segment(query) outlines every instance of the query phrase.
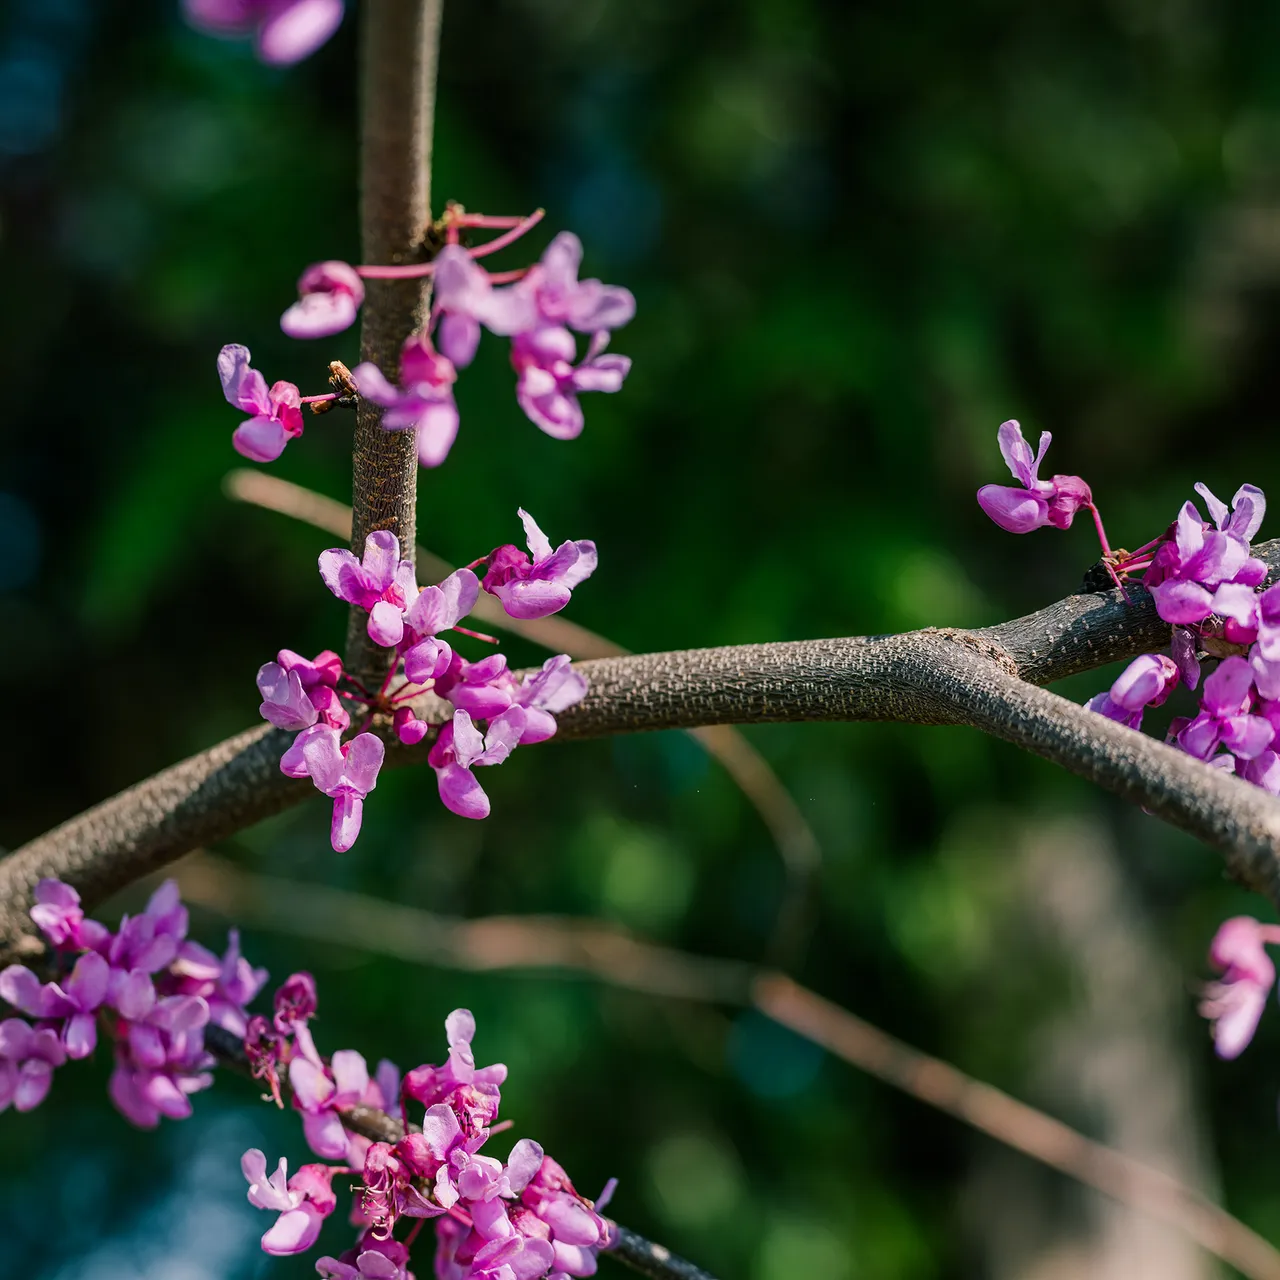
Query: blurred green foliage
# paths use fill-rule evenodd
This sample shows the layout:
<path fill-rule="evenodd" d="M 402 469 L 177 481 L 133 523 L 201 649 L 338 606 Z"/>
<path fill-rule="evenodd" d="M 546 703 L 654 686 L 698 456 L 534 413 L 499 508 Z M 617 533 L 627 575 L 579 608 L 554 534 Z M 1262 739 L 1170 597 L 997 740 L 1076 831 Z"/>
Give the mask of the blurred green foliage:
<path fill-rule="evenodd" d="M 1199 478 L 1224 495 L 1246 480 L 1276 488 L 1274 339 L 1280 324 L 1280 9 L 1167 0 L 886 5 L 790 0 L 493 0 L 446 6 L 433 191 L 491 213 L 547 207 L 546 235 L 568 226 L 587 244 L 586 271 L 634 288 L 640 311 L 613 344 L 636 361 L 624 393 L 587 400 L 587 432 L 572 446 L 545 438 L 519 415 L 501 343 L 489 338 L 458 386 L 464 427 L 445 469 L 421 476 L 421 539 L 457 563 L 513 537 L 524 504 L 554 537 L 595 537 L 603 567 L 572 603 L 573 617 L 636 650 L 994 622 L 1066 594 L 1097 555 L 1088 527 L 1013 539 L 983 520 L 972 492 L 1001 474 L 994 429 L 1006 417 L 1055 433 L 1051 467 L 1089 478 L 1116 544 L 1138 545 L 1162 529 Z M 13 0 L 0 11 L 0 332 L 8 371 L 0 509 L 0 673 L 7 715 L 3 841 L 11 847 L 132 781 L 255 720 L 254 670 L 282 645 L 313 653 L 343 636 L 343 609 L 318 586 L 313 560 L 328 538 L 221 496 L 236 415 L 219 397 L 213 358 L 224 341 L 244 341 L 266 373 L 320 391 L 329 358 L 355 359 L 355 334 L 309 346 L 284 339 L 275 322 L 306 262 L 356 255 L 355 19 L 311 62 L 281 73 L 182 27 L 172 0 Z M 1007 1207 L 973 1191 L 992 1145 L 764 1022 L 542 975 L 467 977 L 252 933 L 245 950 L 277 976 L 310 967 L 321 985 L 321 1043 L 414 1064 L 441 1055 L 446 1011 L 475 1009 L 481 1057 L 511 1065 L 503 1111 L 558 1156 L 587 1193 L 618 1174 L 617 1215 L 723 1275 L 768 1280 L 996 1275 L 991 1236 Z M 1218 920 L 1266 906 L 1225 883 L 1216 856 L 1014 749 L 959 730 L 813 724 L 751 731 L 816 828 L 826 858 L 800 978 L 892 1031 L 1106 1138 L 1099 1116 L 1046 1068 L 1045 1026 L 1082 1006 L 1081 960 L 1035 925 L 1042 892 L 1023 872 L 1026 847 L 1068 814 L 1090 823 L 1166 966 L 1151 979 L 1190 989 Z M 726 777 L 679 734 L 524 751 L 490 780 L 495 816 L 478 826 L 443 813 L 423 771 L 384 778 L 352 855 L 332 856 L 321 801 L 251 830 L 222 850 L 245 865 L 459 914 L 547 911 L 598 916 L 702 954 L 761 957 L 784 882 L 768 833 Z M 300 1130 L 230 1079 L 199 1099 L 196 1119 L 138 1136 L 108 1108 L 103 1058 L 60 1073 L 50 1103 L 28 1116 L 5 1115 L 0 1250 L 7 1275 L 301 1277 L 308 1263 L 264 1259 L 235 1161 L 246 1145 L 303 1159 Z M 1172 1070 L 1195 1076 L 1186 1131 L 1208 1128 L 1208 1174 L 1251 1225 L 1280 1238 L 1275 1017 L 1240 1063 L 1214 1065 L 1190 1000 L 1173 991 Z M 317 418 L 275 470 L 334 497 L 349 495 L 348 420 Z M 1087 1217 L 1073 1189 L 1020 1165 L 1023 1181 Z M 1102 671 L 1063 688 L 1081 700 L 1110 680 Z M 226 922 L 197 916 L 195 931 L 213 945 Z"/>

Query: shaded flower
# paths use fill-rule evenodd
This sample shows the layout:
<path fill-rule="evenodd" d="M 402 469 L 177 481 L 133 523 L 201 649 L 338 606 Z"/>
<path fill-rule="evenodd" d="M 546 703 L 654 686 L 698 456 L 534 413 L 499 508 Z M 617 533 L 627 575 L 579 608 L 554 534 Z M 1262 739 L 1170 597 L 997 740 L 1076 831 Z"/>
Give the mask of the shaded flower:
<path fill-rule="evenodd" d="M 547 659 L 540 670 L 524 676 L 520 685 L 514 692 L 514 703 L 525 709 L 525 726 L 520 739 L 520 745 L 528 745 L 550 739 L 556 732 L 555 715 L 578 703 L 586 696 L 588 685 L 586 677 L 572 668 L 570 656 L 561 654 Z"/>
<path fill-rule="evenodd" d="M 1147 654 L 1135 659 L 1115 681 L 1108 692 L 1097 695 L 1086 704 L 1088 708 L 1135 729 L 1140 729 L 1144 710 L 1148 706 L 1160 706 L 1179 683 L 1179 671 L 1172 658 L 1159 654 Z"/>
<path fill-rule="evenodd" d="M 1209 958 L 1214 967 L 1222 972 L 1222 979 L 1206 986 L 1199 1012 L 1211 1020 L 1216 1052 L 1225 1060 L 1238 1056 L 1251 1041 L 1276 976 L 1275 966 L 1265 951 L 1265 944 L 1280 942 L 1280 927 L 1264 925 L 1251 917 L 1230 918 L 1220 926 L 1210 947 Z"/>
<path fill-rule="evenodd" d="M 326 1159 L 345 1159 L 348 1152 L 348 1138 L 337 1111 L 359 1103 L 369 1083 L 367 1065 L 362 1055 L 352 1049 L 334 1052 L 328 1069 L 315 1053 L 308 1034 L 302 1029 L 300 1036 L 307 1048 L 289 1063 L 289 1077 L 294 1107 L 303 1114 L 304 1133 L 308 1144 L 315 1153 Z"/>
<path fill-rule="evenodd" d="M 553 550 L 549 540 L 529 514 L 521 508 L 518 512 L 525 529 L 526 541 L 533 559 L 510 543 L 496 548 L 487 559 L 487 569 L 481 584 L 485 590 L 498 597 L 509 616 L 521 619 L 541 618 L 557 612 L 569 602 L 572 590 L 594 572 L 598 561 L 596 545 L 591 540 L 566 541 Z"/>
<path fill-rule="evenodd" d="M 183 0 L 184 12 L 191 25 L 210 34 L 232 36 L 254 34 L 256 55 L 265 63 L 277 65 L 292 64 L 305 58 L 322 46 L 339 28 L 343 15 L 343 0 Z"/>
<path fill-rule="evenodd" d="M 518 744 L 525 725 L 525 714 L 522 708 L 511 707 L 490 721 L 487 731 L 483 736 L 467 712 L 460 708 L 455 711 L 452 721 L 444 725 L 428 754 L 428 762 L 437 774 L 439 795 L 446 807 L 459 816 L 475 819 L 488 817 L 491 802 L 471 772 L 474 767 L 495 765 L 504 761 Z"/>
<path fill-rule="evenodd" d="M 53 946 L 74 949 L 100 949 L 109 937 L 109 931 L 99 923 L 85 918 L 78 893 L 73 887 L 56 879 L 45 878 L 38 881 L 33 895 L 35 903 L 28 914 Z"/>
<path fill-rule="evenodd" d="M 191 940 L 184 941 L 170 971 L 178 978 L 180 994 L 202 997 L 208 1005 L 210 1022 L 243 1039 L 247 1031 L 248 1016 L 246 1007 L 264 986 L 269 976 L 266 968 L 254 968 L 240 952 L 239 931 L 229 929 L 227 950 L 221 958 Z"/>
<path fill-rule="evenodd" d="M 17 1111 L 28 1111 L 39 1105 L 47 1095 L 52 1081 L 53 1069 L 65 1063 L 65 1052 L 55 1031 L 47 1027 L 36 1029 L 19 1017 L 0 1020 L 0 1112 L 12 1104 Z"/>
<path fill-rule="evenodd" d="M 512 705 L 515 687 L 514 679 L 507 670 L 507 661 L 504 655 L 493 654 L 476 662 L 470 662 L 454 652 L 446 670 L 436 678 L 435 691 L 476 719 L 492 718 Z"/>
<path fill-rule="evenodd" d="M 1043 481 L 1038 478 L 1038 470 L 1052 438 L 1050 431 L 1042 431 L 1037 452 L 1033 455 L 1016 420 L 1008 420 L 998 428 L 998 442 L 1002 456 L 1011 473 L 1022 487 L 987 485 L 978 490 L 977 499 L 984 512 L 1004 530 L 1020 534 L 1049 525 L 1061 529 L 1069 528 L 1077 511 L 1092 504 L 1091 491 L 1080 477 L 1056 475 L 1051 480 Z"/>
<path fill-rule="evenodd" d="M 583 253 L 581 241 L 572 232 L 562 232 L 551 241 L 540 260 L 510 291 L 517 299 L 529 299 L 541 321 L 548 325 L 563 326 L 582 332 L 595 334 L 627 324 L 635 314 L 635 299 L 630 291 L 622 287 L 606 285 L 597 279 L 579 280 L 578 273 Z"/>
<path fill-rule="evenodd" d="M 217 361 L 218 371 L 224 394 L 229 403 L 252 416 L 238 426 L 233 435 L 233 447 L 244 456 L 259 462 L 270 462 L 279 457 L 289 440 L 304 433 L 300 394 L 296 385 L 281 379 L 268 389 L 263 375 L 250 367 L 250 351 L 242 345 L 229 343 L 221 349 Z"/>
<path fill-rule="evenodd" d="M 364 299 L 365 290 L 363 281 L 353 267 L 343 261 L 332 260 L 309 265 L 298 280 L 299 300 L 286 310 L 280 321 L 283 332 L 290 337 L 302 339 L 328 337 L 343 331 L 351 326 Z"/>
<path fill-rule="evenodd" d="M 425 467 L 436 467 L 445 460 L 457 435 L 459 418 L 453 390 L 456 372 L 451 360 L 435 351 L 426 333 L 418 333 L 407 339 L 402 348 L 400 362 L 400 387 L 393 385 L 373 362 L 364 362 L 351 371 L 361 396 L 385 408 L 380 424 L 387 431 L 410 430 L 415 431 L 419 464 Z"/>

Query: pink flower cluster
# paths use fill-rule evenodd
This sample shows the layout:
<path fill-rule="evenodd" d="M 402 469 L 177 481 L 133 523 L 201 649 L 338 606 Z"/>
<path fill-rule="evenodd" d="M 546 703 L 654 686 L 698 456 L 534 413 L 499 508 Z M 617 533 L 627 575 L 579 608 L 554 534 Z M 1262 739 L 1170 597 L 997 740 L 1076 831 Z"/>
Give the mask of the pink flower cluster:
<path fill-rule="evenodd" d="M 269 1176 L 263 1152 L 250 1149 L 242 1159 L 250 1203 L 280 1215 L 261 1241 L 270 1254 L 302 1253 L 314 1245 L 323 1222 L 337 1204 L 331 1188 L 335 1174 L 359 1174 L 360 1181 L 350 1220 L 359 1232 L 354 1246 L 340 1257 L 320 1258 L 316 1272 L 333 1280 L 410 1280 L 410 1249 L 427 1218 L 436 1222 L 435 1273 L 439 1280 L 561 1280 L 595 1273 L 597 1253 L 610 1244 L 610 1226 L 600 1213 L 612 1191 L 612 1182 L 594 1205 L 575 1190 L 565 1171 L 532 1140 L 517 1141 L 505 1162 L 480 1152 L 494 1132 L 506 1066 L 477 1067 L 472 1047 L 476 1023 L 468 1010 L 455 1010 L 445 1021 L 450 1055 L 443 1066 L 424 1064 L 401 1076 L 393 1063 L 383 1061 L 371 1079 L 362 1056 L 351 1050 L 335 1052 L 327 1062 L 318 1055 L 306 1024 L 316 1005 L 310 975 L 297 974 L 277 994 L 274 1022 L 256 1018 L 247 1042 L 258 1074 L 277 1087 L 284 1068 L 312 1152 L 339 1165 L 305 1165 L 290 1179 L 284 1158 Z M 358 1104 L 403 1118 L 408 1133 L 396 1143 L 374 1142 L 342 1128 L 342 1113 Z M 413 1222 L 402 1240 L 394 1234 L 403 1219 Z M 422 1107 L 420 1124 L 409 1124 L 413 1106 Z"/>
<path fill-rule="evenodd" d="M 431 727 L 414 713 L 413 700 L 429 690 L 453 704 L 453 718 L 442 727 L 428 755 L 443 803 L 460 817 L 486 818 L 490 801 L 472 770 L 503 762 L 517 746 L 545 741 L 556 733 L 555 715 L 584 698 L 586 679 L 572 668 L 567 654 L 553 657 L 538 671 L 518 679 L 500 653 L 472 662 L 462 657 L 441 634 L 451 630 L 477 635 L 459 625 L 475 606 L 482 586 L 500 600 L 509 615 L 522 619 L 543 618 L 568 604 L 573 589 L 594 571 L 598 558 L 594 542 L 569 540 L 554 548 L 530 515 L 521 511 L 531 556 L 511 545 L 500 546 L 473 567 L 486 566 L 483 584 L 470 567 L 457 570 L 438 584 L 419 589 L 411 563 L 401 559 L 398 538 L 385 530 L 368 535 L 362 560 L 343 548 L 327 550 L 318 559 L 322 579 L 333 595 L 368 612 L 367 632 L 376 645 L 392 649 L 394 656 L 381 689 L 372 692 L 344 675 L 339 656 L 327 650 L 311 661 L 287 649 L 259 669 L 260 714 L 274 725 L 297 733 L 281 760 L 281 770 L 292 777 L 310 777 L 317 788 L 334 800 L 330 844 L 339 853 L 351 848 L 360 831 L 364 799 L 374 787 L 384 756 L 383 740 L 366 730 L 376 714 L 388 715 L 399 741 L 409 746 L 423 741 Z M 345 743 L 341 737 L 352 723 L 347 704 L 364 708 L 366 729 Z"/>
<path fill-rule="evenodd" d="M 449 241 L 431 263 L 403 267 L 355 267 L 337 260 L 310 265 L 299 279 L 299 299 L 280 320 L 285 333 L 296 338 L 328 337 L 353 324 L 365 295 L 364 278 L 434 277 L 433 307 L 427 326 L 403 342 L 395 384 L 372 362 L 364 362 L 342 380 L 344 389 L 385 408 L 380 424 L 387 431 L 414 431 L 420 465 L 434 468 L 447 459 L 461 421 L 454 393 L 457 372 L 474 360 L 482 328 L 510 339 L 517 401 L 528 417 L 547 434 L 560 439 L 575 438 L 585 426 L 580 393 L 619 391 L 630 369 L 630 358 L 606 352 L 611 332 L 633 318 L 636 302 L 628 289 L 578 278 L 583 246 L 571 232 L 560 233 L 533 266 L 500 276 L 487 272 L 474 259 L 507 243 L 540 220 L 541 212 L 526 219 L 473 216 L 450 204 L 441 225 Z M 279 380 L 269 387 L 261 373 L 251 368 L 248 348 L 228 343 L 218 355 L 218 372 L 226 400 L 249 416 L 233 433 L 233 446 L 245 457 L 263 463 L 277 460 L 290 440 L 303 434 L 302 405 L 321 411 L 354 401 L 340 392 L 303 397 L 295 384 Z M 475 249 L 464 249 L 457 239 L 463 228 L 509 226 L 507 234 Z M 587 335 L 587 347 L 580 359 L 575 332 Z M 515 283 L 497 288 L 495 282 L 515 276 Z"/>
<path fill-rule="evenodd" d="M 0 996 L 32 1021 L 15 1016 L 0 1022 L 0 1111 L 12 1103 L 21 1112 L 39 1105 L 51 1086 L 53 1070 L 69 1059 L 83 1059 L 94 1053 L 101 1028 L 113 1039 L 116 1065 L 108 1087 L 113 1103 L 132 1123 L 154 1128 L 162 1116 L 180 1120 L 191 1113 L 189 1095 L 211 1085 L 212 1058 L 204 1052 L 203 1027 L 213 1024 L 242 1037 L 249 1023 L 245 1008 L 268 978 L 265 970 L 255 969 L 239 954 L 238 935 L 232 930 L 227 951 L 221 959 L 186 937 L 188 919 L 174 881 L 166 881 L 152 896 L 143 914 L 123 918 L 116 934 L 84 916 L 76 890 L 60 881 L 47 879 L 37 885 L 31 916 L 52 947 L 54 977 L 44 982 L 30 968 L 15 964 L 0 972 Z"/>

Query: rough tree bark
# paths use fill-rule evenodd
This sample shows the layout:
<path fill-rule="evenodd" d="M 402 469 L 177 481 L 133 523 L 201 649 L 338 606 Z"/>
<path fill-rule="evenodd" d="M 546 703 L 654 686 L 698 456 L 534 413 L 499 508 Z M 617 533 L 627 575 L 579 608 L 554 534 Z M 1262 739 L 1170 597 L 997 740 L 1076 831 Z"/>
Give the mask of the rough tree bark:
<path fill-rule="evenodd" d="M 604 659 L 577 664 L 592 683 L 587 700 L 560 716 L 559 740 L 726 723 L 883 720 L 972 726 L 1021 746 L 1117 793 L 1221 851 L 1233 876 L 1280 904 L 1280 799 L 1036 686 L 1158 648 L 1169 635 L 1144 590 L 1131 585 L 1127 602 L 1115 591 L 1074 595 L 1026 617 L 979 631 L 932 629 L 901 635 L 764 644 Z M 139 876 L 315 794 L 309 783 L 285 779 L 275 766 L 289 736 L 264 725 L 179 763 L 28 843 L 0 863 L 0 961 L 36 945 L 27 913 L 34 884 L 42 876 L 60 876 L 80 889 L 89 907 Z M 426 744 L 409 750 L 392 743 L 388 766 L 424 761 Z M 429 695 L 417 705 L 419 714 L 439 724 L 447 705 Z M 1280 541 L 1254 548 L 1271 565 L 1280 560 Z"/>

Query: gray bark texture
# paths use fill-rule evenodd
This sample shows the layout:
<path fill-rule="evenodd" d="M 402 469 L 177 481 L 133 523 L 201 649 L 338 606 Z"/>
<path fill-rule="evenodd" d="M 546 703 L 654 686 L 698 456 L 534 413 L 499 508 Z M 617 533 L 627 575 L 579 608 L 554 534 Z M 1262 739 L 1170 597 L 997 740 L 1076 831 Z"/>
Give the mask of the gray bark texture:
<path fill-rule="evenodd" d="M 1280 904 L 1280 799 L 1039 687 L 1044 683 L 1161 648 L 1169 637 L 1146 592 L 1131 585 L 1127 603 L 1117 591 L 1074 595 L 1026 617 L 981 630 L 930 629 L 898 635 L 764 644 L 599 659 L 576 664 L 591 682 L 587 699 L 560 716 L 558 739 L 569 740 L 668 728 L 803 721 L 881 721 L 968 726 L 1004 739 L 1095 782 L 1202 840 L 1223 855 L 1231 875 Z M 0 961 L 39 946 L 27 915 L 33 887 L 42 876 L 59 876 L 80 889 L 88 908 L 149 871 L 316 794 L 309 784 L 284 778 L 275 767 L 288 736 L 263 725 L 191 757 L 64 823 L 0 861 Z M 388 767 L 424 762 L 427 746 L 405 748 L 391 741 Z M 440 724 L 448 705 L 428 694 L 418 705 L 419 715 Z M 1280 560 L 1279 540 L 1254 548 L 1270 564 Z"/>

